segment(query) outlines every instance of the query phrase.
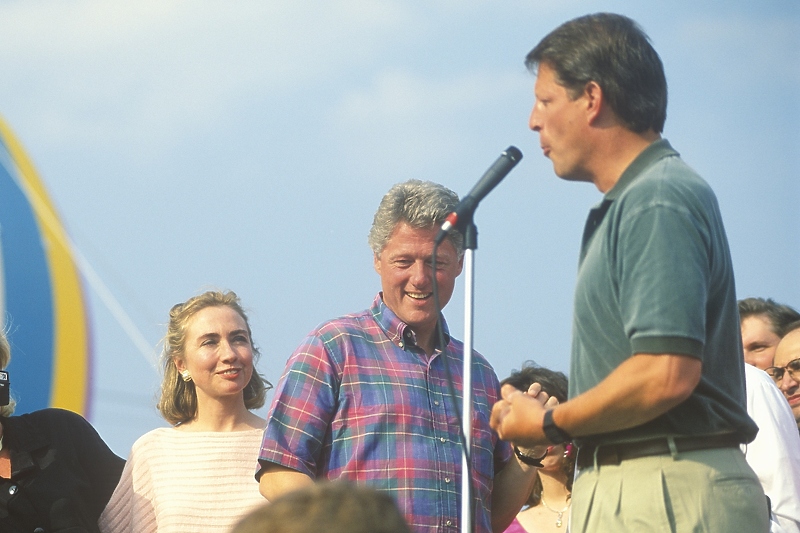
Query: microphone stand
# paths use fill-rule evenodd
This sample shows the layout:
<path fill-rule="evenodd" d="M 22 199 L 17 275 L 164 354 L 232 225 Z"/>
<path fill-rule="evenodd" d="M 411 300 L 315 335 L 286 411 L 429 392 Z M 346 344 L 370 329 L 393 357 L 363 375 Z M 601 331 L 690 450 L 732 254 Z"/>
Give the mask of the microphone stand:
<path fill-rule="evenodd" d="M 465 447 L 462 451 L 462 467 L 461 486 L 462 492 L 461 515 L 461 533 L 472 533 L 473 529 L 471 467 L 467 463 L 468 457 L 472 457 L 471 448 L 472 444 L 472 370 L 474 306 L 474 252 L 477 248 L 477 229 L 471 217 L 464 230 L 464 270 L 465 274 L 464 321 L 464 340 L 462 391 L 462 428 Z"/>
<path fill-rule="evenodd" d="M 461 533 L 472 533 L 472 481 L 470 459 L 472 455 L 472 380 L 474 289 L 474 252 L 477 248 L 477 229 L 473 220 L 474 212 L 480 202 L 514 167 L 522 159 L 522 153 L 514 146 L 509 146 L 485 173 L 469 193 L 459 203 L 454 211 L 448 215 L 434 242 L 433 259 L 436 264 L 436 248 L 452 228 L 463 232 L 464 240 L 465 297 L 464 343 L 462 393 L 462 414 L 461 418 L 462 432 L 462 470 Z M 433 283 L 433 292 L 439 309 L 436 285 L 436 276 L 434 270 Z M 451 395 L 453 396 L 452 381 L 448 375 Z"/>

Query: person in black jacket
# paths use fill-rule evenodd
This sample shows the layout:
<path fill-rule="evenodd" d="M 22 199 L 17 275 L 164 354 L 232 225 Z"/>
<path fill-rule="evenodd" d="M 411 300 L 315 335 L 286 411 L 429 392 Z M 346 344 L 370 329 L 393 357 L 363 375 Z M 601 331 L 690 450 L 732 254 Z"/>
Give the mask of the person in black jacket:
<path fill-rule="evenodd" d="M 81 415 L 62 409 L 49 408 L 13 417 L 14 401 L 0 407 L 0 530 L 4 533 L 30 532 L 49 533 L 98 533 L 97 521 L 118 482 L 125 461 L 113 453 L 92 426 Z M 5 369 L 10 360 L 10 348 L 5 336 L 0 332 L 0 369 Z"/>

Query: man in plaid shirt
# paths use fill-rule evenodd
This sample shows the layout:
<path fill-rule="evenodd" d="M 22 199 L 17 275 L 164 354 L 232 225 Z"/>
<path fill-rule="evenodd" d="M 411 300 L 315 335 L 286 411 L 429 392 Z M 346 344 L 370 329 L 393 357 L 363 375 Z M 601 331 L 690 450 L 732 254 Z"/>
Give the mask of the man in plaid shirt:
<path fill-rule="evenodd" d="M 260 469 L 256 475 L 263 495 L 268 499 L 318 480 L 347 479 L 391 494 L 413 531 L 421 532 L 458 532 L 461 502 L 461 452 L 458 417 L 462 395 L 463 344 L 450 336 L 443 318 L 444 348 L 439 343 L 437 332 L 438 315 L 432 295 L 432 278 L 435 270 L 441 306 L 448 303 L 462 268 L 463 244 L 461 235 L 453 231 L 438 248 L 436 269 L 431 262 L 434 240 L 446 216 L 458 206 L 458 196 L 439 184 L 414 180 L 395 185 L 381 201 L 368 238 L 374 253 L 374 266 L 381 279 L 382 288 L 369 309 L 326 322 L 310 333 L 290 358 L 275 393 L 259 457 Z M 487 360 L 475 352 L 473 359 L 472 482 L 475 532 L 502 531 L 511 522 L 530 492 L 535 467 L 530 465 L 530 457 L 516 456 L 488 425 L 492 406 L 499 398 L 499 381 Z M 448 364 L 457 398 L 448 396 Z M 539 456 L 536 449 L 526 455 Z"/>

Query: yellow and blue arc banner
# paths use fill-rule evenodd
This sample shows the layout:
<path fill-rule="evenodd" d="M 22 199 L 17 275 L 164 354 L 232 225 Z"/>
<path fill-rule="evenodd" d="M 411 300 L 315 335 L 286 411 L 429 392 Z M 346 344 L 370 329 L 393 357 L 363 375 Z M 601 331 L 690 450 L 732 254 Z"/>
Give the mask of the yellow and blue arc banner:
<path fill-rule="evenodd" d="M 69 238 L 31 161 L 5 121 L 0 117 L 0 306 L 2 326 L 11 346 L 11 362 L 8 368 L 12 395 L 17 401 L 16 413 L 21 414 L 50 406 L 68 409 L 89 417 L 91 354 L 86 306 L 80 277 L 75 263 Z"/>

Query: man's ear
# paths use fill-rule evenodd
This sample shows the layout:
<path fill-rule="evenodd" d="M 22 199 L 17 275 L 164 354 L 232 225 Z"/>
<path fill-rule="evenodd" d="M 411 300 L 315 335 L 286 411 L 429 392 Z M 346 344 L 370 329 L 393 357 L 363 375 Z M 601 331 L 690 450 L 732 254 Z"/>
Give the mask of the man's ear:
<path fill-rule="evenodd" d="M 594 81 L 589 81 L 584 88 L 582 96 L 585 100 L 586 104 L 585 110 L 586 110 L 588 120 L 590 124 L 598 120 L 606 105 L 604 94 L 601 87 Z"/>
<path fill-rule="evenodd" d="M 378 255 L 379 254 L 374 254 L 373 257 L 373 261 L 374 261 L 373 265 L 376 272 L 380 275 L 381 273 L 381 266 L 380 259 Z"/>

